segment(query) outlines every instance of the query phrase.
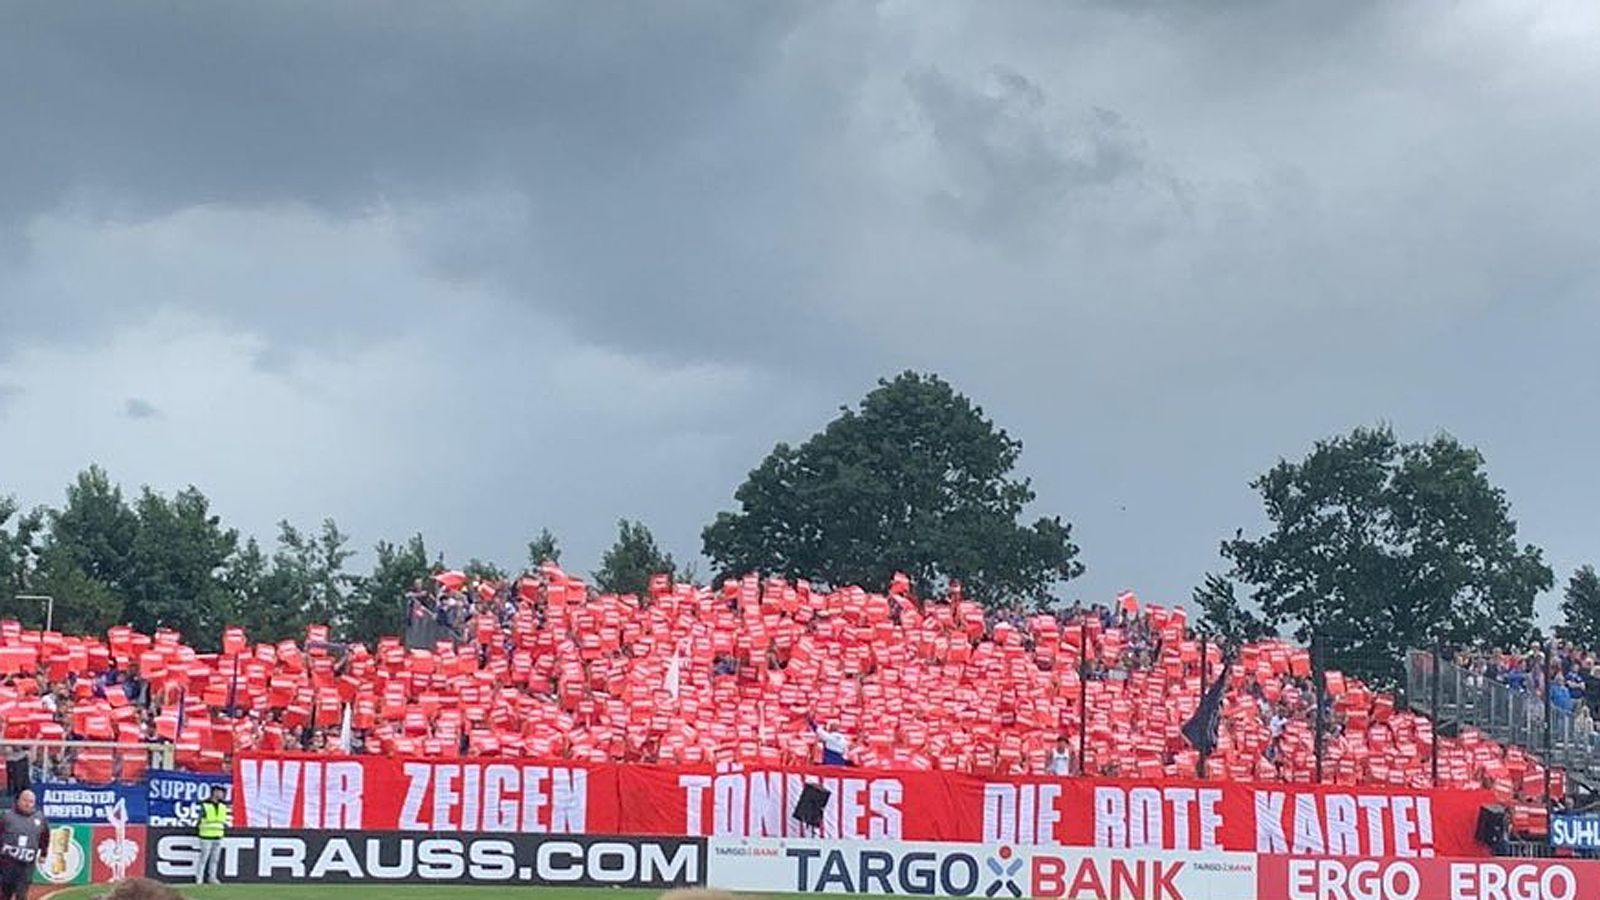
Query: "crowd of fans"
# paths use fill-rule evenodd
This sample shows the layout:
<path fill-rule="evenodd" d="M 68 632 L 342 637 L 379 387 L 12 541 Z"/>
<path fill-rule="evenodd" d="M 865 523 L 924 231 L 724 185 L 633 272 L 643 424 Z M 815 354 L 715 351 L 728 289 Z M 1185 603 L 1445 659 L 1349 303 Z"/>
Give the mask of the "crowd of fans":
<path fill-rule="evenodd" d="M 1600 656 L 1565 641 L 1554 639 L 1519 651 L 1465 649 L 1454 652 L 1452 661 L 1465 678 L 1466 686 L 1474 689 L 1493 684 L 1503 686 L 1511 695 L 1524 695 L 1538 701 L 1525 706 L 1528 716 L 1542 720 L 1544 701 L 1548 701 L 1558 724 L 1565 723 L 1585 746 L 1600 751 L 1600 735 L 1596 734 L 1595 712 L 1600 709 Z"/>
<path fill-rule="evenodd" d="M 405 599 L 409 629 L 426 622 L 450 638 L 421 650 L 389 637 L 374 648 L 330 643 L 326 628 L 313 628 L 303 644 L 252 645 L 238 628 L 226 631 L 221 654 L 198 654 L 171 631 L 148 636 L 114 628 L 104 641 L 25 633 L 14 622 L 0 624 L 0 724 L 4 737 L 115 742 L 126 749 L 35 756 L 35 776 L 87 780 L 138 775 L 142 743 L 170 743 L 180 767 L 221 771 L 241 751 L 525 756 L 690 764 L 736 761 L 775 765 L 817 762 L 1003 773 L 1029 771 L 1118 776 L 1310 781 L 1320 744 L 1323 778 L 1334 783 L 1426 786 L 1436 746 L 1442 783 L 1459 787 L 1488 785 L 1510 798 L 1543 776 L 1536 761 L 1470 731 L 1436 739 L 1429 721 L 1397 708 L 1392 697 L 1330 672 L 1320 709 L 1307 651 L 1274 641 L 1244 646 L 1227 662 L 1219 646 L 1196 641 L 1183 610 L 1142 604 L 1128 593 L 1111 605 L 1062 606 L 1048 612 L 983 608 L 953 586 L 947 594 L 918 598 L 901 577 L 883 595 L 852 588 L 821 593 L 805 583 L 749 578 L 713 590 L 656 579 L 643 596 L 599 596 L 580 580 L 549 566 L 504 583 L 447 572 L 413 586 Z M 1180 733 L 1210 683 L 1227 677 L 1216 746 L 1207 761 Z M 1464 660 L 1497 679 L 1527 660 Z M 1586 688 L 1581 657 L 1568 653 L 1571 674 Z"/>

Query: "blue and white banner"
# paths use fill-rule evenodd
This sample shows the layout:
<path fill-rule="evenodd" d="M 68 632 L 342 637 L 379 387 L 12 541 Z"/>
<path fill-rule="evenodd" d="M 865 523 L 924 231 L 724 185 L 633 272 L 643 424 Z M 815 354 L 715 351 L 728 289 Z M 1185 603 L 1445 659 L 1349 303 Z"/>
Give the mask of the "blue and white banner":
<path fill-rule="evenodd" d="M 115 784 L 98 786 L 64 783 L 36 782 L 33 786 L 41 810 L 52 825 L 81 824 L 106 824 L 120 821 L 125 824 L 144 824 L 147 814 L 147 798 L 145 784 L 129 785 Z"/>
<path fill-rule="evenodd" d="M 1556 813 L 1551 816 L 1549 834 L 1550 844 L 1554 847 L 1587 850 L 1600 850 L 1600 813 Z"/>
<path fill-rule="evenodd" d="M 186 828 L 198 825 L 200 804 L 209 797 L 211 790 L 216 787 L 222 788 L 231 804 L 232 779 L 225 775 L 201 775 L 171 772 L 151 772 L 148 784 L 148 821 L 150 826 L 161 828 Z"/>

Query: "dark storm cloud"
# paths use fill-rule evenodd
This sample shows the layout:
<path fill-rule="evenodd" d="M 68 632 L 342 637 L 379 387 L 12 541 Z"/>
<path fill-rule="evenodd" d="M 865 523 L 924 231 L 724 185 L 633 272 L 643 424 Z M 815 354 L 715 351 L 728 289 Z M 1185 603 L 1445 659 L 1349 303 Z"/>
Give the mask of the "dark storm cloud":
<path fill-rule="evenodd" d="M 426 4 L 205 2 L 164 5 L 12 4 L 0 11 L 0 109 L 11 139 L 0 144 L 0 227 L 16 256 L 26 250 L 26 224 L 35 214 L 61 206 L 112 220 L 137 220 L 202 204 L 307 205 L 333 216 L 367 215 L 385 204 L 444 201 L 475 193 L 507 195 L 533 212 L 534 226 L 509 238 L 509 256 L 531 258 L 518 286 L 552 285 L 560 299 L 605 320 L 626 306 L 643 342 L 654 326 L 683 321 L 671 308 L 712 296 L 732 313 L 760 298 L 749 261 L 733 256 L 708 280 L 686 274 L 699 254 L 689 235 L 705 224 L 734 236 L 748 224 L 714 212 L 717 194 L 741 195 L 744 186 L 720 179 L 725 166 L 781 171 L 782 159 L 752 161 L 717 134 L 793 22 L 796 5 L 739 3 Z M 30 330 L 77 333 L 99 312 L 57 308 L 47 316 L 16 308 L 9 337 Z M 440 263 L 476 268 L 483 260 L 445 246 Z M 258 323 L 293 326 L 258 311 L 244 311 Z M 617 275 L 593 285 L 577 283 L 596 270 Z M 786 211 L 776 205 L 760 212 L 777 222 Z"/>

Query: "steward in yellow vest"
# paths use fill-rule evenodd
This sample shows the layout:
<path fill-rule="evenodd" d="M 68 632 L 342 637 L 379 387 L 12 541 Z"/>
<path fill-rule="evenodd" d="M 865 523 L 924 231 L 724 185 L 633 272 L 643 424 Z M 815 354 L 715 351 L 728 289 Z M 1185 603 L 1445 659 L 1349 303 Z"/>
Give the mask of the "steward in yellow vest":
<path fill-rule="evenodd" d="M 221 845 L 229 823 L 230 811 L 224 800 L 224 790 L 220 787 L 214 787 L 208 800 L 202 802 L 196 835 L 201 839 L 201 855 L 196 867 L 195 883 L 200 884 L 207 881 L 213 884 L 220 883 L 217 870 L 222 856 Z"/>

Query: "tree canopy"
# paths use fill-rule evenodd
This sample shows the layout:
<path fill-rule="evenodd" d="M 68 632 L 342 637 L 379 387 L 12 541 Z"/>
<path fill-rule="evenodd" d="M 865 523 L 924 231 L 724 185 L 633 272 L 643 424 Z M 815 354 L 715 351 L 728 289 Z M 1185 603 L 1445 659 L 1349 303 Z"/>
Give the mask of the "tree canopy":
<path fill-rule="evenodd" d="M 887 585 L 895 572 L 905 572 L 922 591 L 959 579 L 969 595 L 993 601 L 1027 600 L 1083 572 L 1069 526 L 1058 517 L 1041 517 L 1026 525 L 1018 521 L 1035 496 L 1028 479 L 1013 476 L 1023 446 L 987 418 L 981 409 L 937 376 L 906 372 L 891 380 L 881 380 L 856 409 L 848 409 L 797 448 L 780 443 L 734 492 L 739 510 L 721 513 L 703 532 L 704 551 L 723 578 L 758 571 L 791 577 L 809 577 L 831 584 Z"/>
<path fill-rule="evenodd" d="M 1202 585 L 1193 589 L 1192 600 L 1202 613 L 1201 630 L 1214 636 L 1231 648 L 1242 644 L 1277 636 L 1277 631 L 1263 616 L 1251 609 L 1238 597 L 1235 583 L 1224 577 L 1208 573 Z"/>
<path fill-rule="evenodd" d="M 527 560 L 529 570 L 536 570 L 546 562 L 559 564 L 562 552 L 558 539 L 548 528 L 543 528 L 535 539 L 529 542 Z"/>
<path fill-rule="evenodd" d="M 1569 580 L 1560 605 L 1564 623 L 1555 629 L 1559 637 L 1586 647 L 1600 647 L 1600 577 L 1593 566 L 1585 565 L 1576 570 Z"/>
<path fill-rule="evenodd" d="M 1550 587 L 1554 576 L 1536 547 L 1520 545 L 1504 492 L 1489 481 L 1482 455 L 1447 435 L 1423 443 L 1401 444 L 1388 427 L 1361 429 L 1319 443 L 1299 462 L 1282 461 L 1251 483 L 1261 494 L 1271 529 L 1258 539 L 1239 536 L 1222 544 L 1222 555 L 1233 564 L 1232 577 L 1252 587 L 1252 598 L 1269 624 L 1292 624 L 1300 641 L 1320 634 L 1332 665 L 1382 679 L 1392 678 L 1406 648 L 1430 646 L 1436 642 L 1513 644 L 1530 633 L 1535 594 Z"/>
<path fill-rule="evenodd" d="M 660 550 L 651 531 L 642 522 L 618 521 L 618 539 L 604 555 L 600 569 L 593 573 L 597 587 L 604 593 L 644 595 L 648 590 L 650 578 L 660 573 L 674 578 L 677 570 L 672 556 Z"/>

